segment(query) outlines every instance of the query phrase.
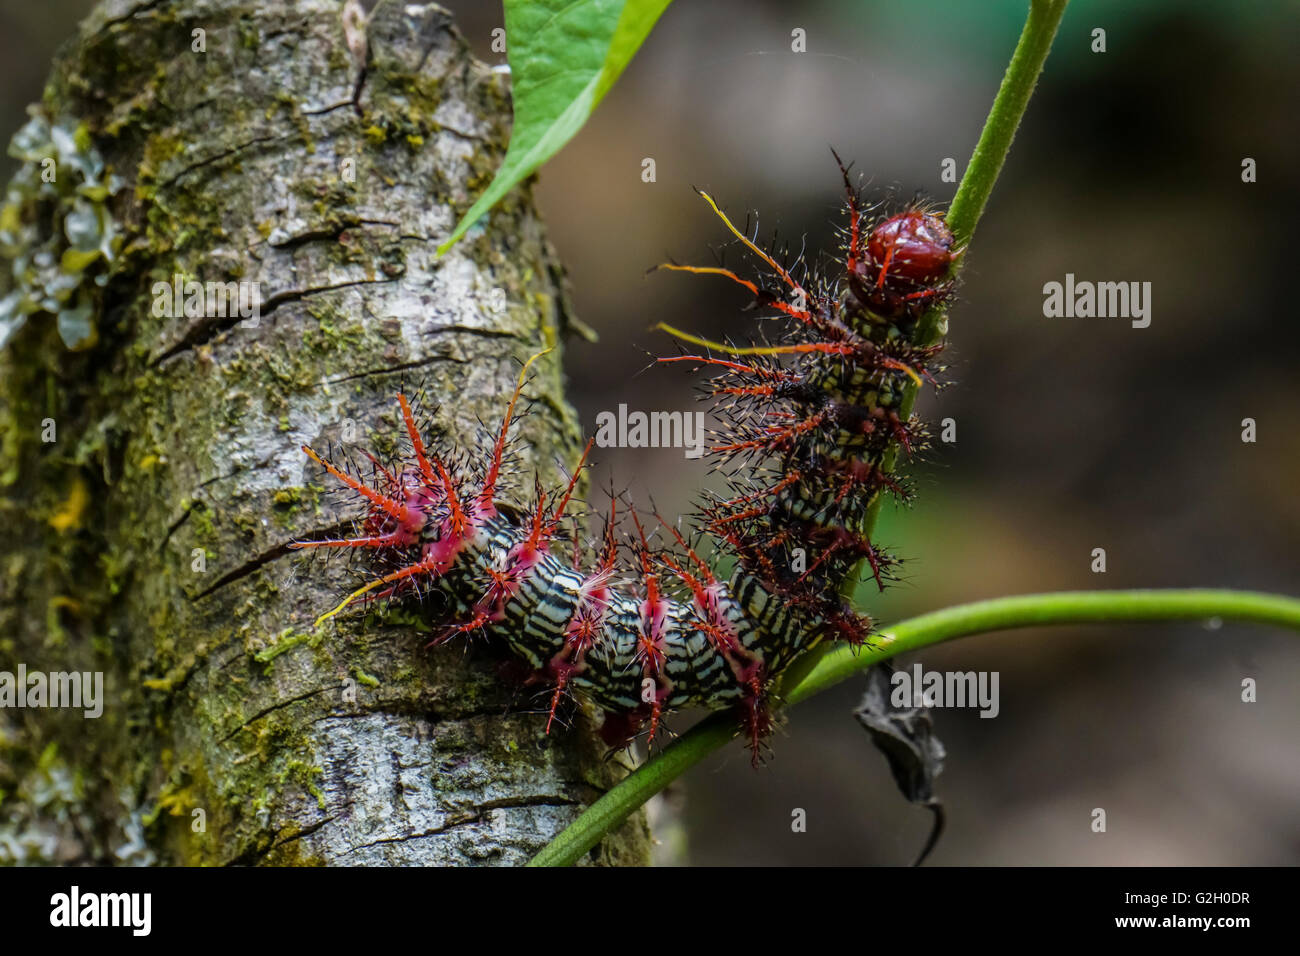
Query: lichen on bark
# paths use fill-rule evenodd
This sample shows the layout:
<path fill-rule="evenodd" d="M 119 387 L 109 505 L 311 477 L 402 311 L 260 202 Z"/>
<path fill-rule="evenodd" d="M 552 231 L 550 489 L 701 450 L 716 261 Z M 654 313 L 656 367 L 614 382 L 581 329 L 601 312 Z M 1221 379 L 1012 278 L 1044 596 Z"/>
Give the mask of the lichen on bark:
<path fill-rule="evenodd" d="M 356 615 L 315 631 L 311 622 L 353 583 L 347 569 L 289 555 L 287 543 L 339 525 L 351 512 L 327 492 L 299 446 L 399 447 L 394 392 L 419 384 L 428 398 L 428 430 L 470 448 L 499 416 L 522 359 L 559 342 L 567 320 L 561 268 L 525 187 L 441 259 L 434 250 L 501 160 L 509 133 L 509 81 L 473 59 L 446 12 L 433 5 L 379 3 L 357 39 L 340 2 L 124 1 L 101 3 L 56 58 L 41 110 L 84 125 L 111 171 L 127 184 L 107 202 L 122 240 L 103 287 L 93 348 L 68 352 L 49 315 L 33 314 L 0 357 L 3 520 L 10 530 L 0 586 L 0 657 L 35 669 L 104 671 L 108 703 L 97 721 L 57 711 L 0 711 L 0 854 L 32 861 L 204 863 L 522 863 L 626 771 L 621 758 L 609 759 L 587 720 L 549 737 L 530 697 L 498 678 L 496 654 L 480 644 L 427 651 L 417 616 L 397 614 L 364 627 Z M 540 411 L 521 421 L 521 482 L 535 469 L 552 482 L 580 450 L 573 417 L 564 401 L 557 350 L 543 358 L 527 391 Z M 154 316 L 152 285 L 175 278 L 259 283 L 261 318 Z M 593 863 L 644 863 L 649 857 L 645 821 L 639 818 L 592 853 Z M 42 441 L 45 420 L 55 422 L 56 441 Z"/>

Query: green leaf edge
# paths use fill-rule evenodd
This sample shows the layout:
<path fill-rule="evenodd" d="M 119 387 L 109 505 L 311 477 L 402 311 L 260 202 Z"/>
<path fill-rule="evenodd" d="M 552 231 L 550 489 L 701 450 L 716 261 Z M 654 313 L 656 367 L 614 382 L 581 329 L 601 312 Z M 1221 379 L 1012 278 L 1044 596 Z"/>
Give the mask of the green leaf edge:
<path fill-rule="evenodd" d="M 513 137 L 502 164 L 492 182 L 462 217 L 447 240 L 436 248 L 439 256 L 445 254 L 488 210 L 562 148 L 581 128 L 628 65 L 671 0 L 628 0 L 623 7 L 616 25 L 601 69 L 531 147 L 522 153 L 516 152 L 516 141 Z"/>

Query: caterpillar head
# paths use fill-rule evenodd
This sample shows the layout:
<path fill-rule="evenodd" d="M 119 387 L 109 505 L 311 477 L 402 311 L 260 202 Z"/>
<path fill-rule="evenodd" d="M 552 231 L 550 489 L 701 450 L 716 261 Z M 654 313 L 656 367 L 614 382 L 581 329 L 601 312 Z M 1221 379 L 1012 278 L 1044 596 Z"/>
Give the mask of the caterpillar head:
<path fill-rule="evenodd" d="M 915 317 L 948 295 L 952 285 L 948 277 L 955 256 L 953 235 L 940 215 L 914 208 L 882 220 L 867 234 L 864 257 L 853 266 L 848 278 L 847 307 L 854 313 L 865 313 L 868 320 L 889 321 Z"/>

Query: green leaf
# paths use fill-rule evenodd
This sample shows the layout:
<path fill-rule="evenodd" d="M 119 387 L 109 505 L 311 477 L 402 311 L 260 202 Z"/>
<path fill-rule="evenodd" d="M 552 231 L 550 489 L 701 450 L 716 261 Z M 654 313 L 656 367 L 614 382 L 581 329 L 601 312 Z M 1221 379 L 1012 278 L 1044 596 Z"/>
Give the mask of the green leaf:
<path fill-rule="evenodd" d="M 506 194 L 562 148 L 575 135 L 635 55 L 670 0 L 505 0 L 505 19 L 513 88 L 514 126 L 506 156 L 492 183 L 462 218 L 447 241 L 438 247 L 441 255 Z"/>

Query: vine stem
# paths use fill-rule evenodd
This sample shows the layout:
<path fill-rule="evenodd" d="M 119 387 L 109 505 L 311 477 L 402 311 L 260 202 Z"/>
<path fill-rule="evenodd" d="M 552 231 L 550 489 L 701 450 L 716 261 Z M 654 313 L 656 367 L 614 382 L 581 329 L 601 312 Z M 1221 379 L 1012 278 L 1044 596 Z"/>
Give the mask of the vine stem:
<path fill-rule="evenodd" d="M 1051 47 L 1068 0 L 1031 0 L 1027 20 L 966 170 L 947 212 L 946 221 L 960 249 L 969 243 L 998 177 Z"/>
<path fill-rule="evenodd" d="M 966 259 L 965 253 L 1003 166 L 1051 47 L 1069 0 L 1030 0 L 1028 16 L 977 143 L 945 217 L 961 255 L 954 260 L 952 278 L 956 278 Z M 946 306 L 927 311 L 918 322 L 913 337 L 914 344 L 924 347 L 935 344 L 946 332 Z M 884 498 L 879 493 L 869 507 L 858 529 L 863 538 L 871 539 Z M 899 402 L 899 415 L 905 421 L 910 417 L 920 386 L 908 384 Z M 849 597 L 863 574 L 862 562 L 845 579 L 842 591 Z M 881 466 L 886 472 L 893 472 L 899 451 L 896 444 L 884 454 Z"/>
<path fill-rule="evenodd" d="M 1172 620 L 1235 620 L 1278 625 L 1300 632 L 1300 599 L 1267 593 L 1212 589 L 1059 592 L 1005 597 L 951 607 L 898 623 L 874 635 L 871 644 L 856 650 L 843 645 L 822 656 L 809 673 L 782 694 L 783 705 L 796 704 L 859 672 L 894 655 L 966 636 L 1027 627 L 1068 624 Z M 700 760 L 732 739 L 736 732 L 734 715 L 719 712 L 704 720 L 601 797 L 530 861 L 530 866 L 570 866 L 653 795 Z"/>
<path fill-rule="evenodd" d="M 951 275 L 955 280 L 966 259 L 965 253 L 1000 173 L 1056 35 L 1069 0 L 1031 0 L 1027 19 L 967 167 L 951 202 L 945 220 L 962 254 L 954 259 Z M 946 305 L 925 312 L 911 337 L 914 344 L 924 347 L 935 344 L 946 334 Z M 787 670 L 785 684 L 791 687 L 814 668 L 830 648 L 816 640 Z M 871 541 L 884 499 L 878 492 L 856 528 L 862 539 Z M 851 601 L 867 567 L 865 558 L 850 569 L 839 588 L 841 595 Z M 907 384 L 897 406 L 901 419 L 909 421 L 919 392 L 919 384 Z M 894 473 L 900 448 L 895 442 L 882 456 L 881 469 L 887 473 Z"/>

